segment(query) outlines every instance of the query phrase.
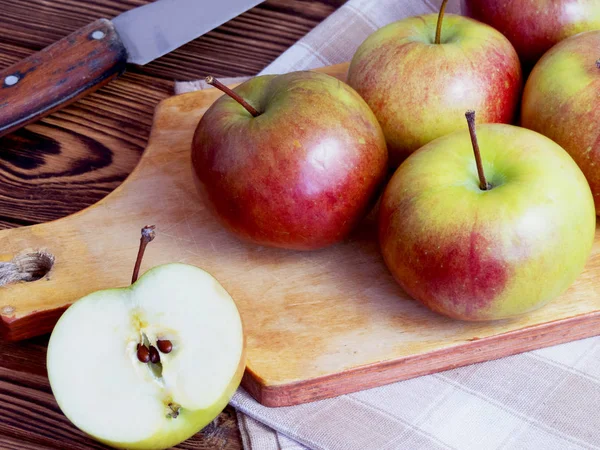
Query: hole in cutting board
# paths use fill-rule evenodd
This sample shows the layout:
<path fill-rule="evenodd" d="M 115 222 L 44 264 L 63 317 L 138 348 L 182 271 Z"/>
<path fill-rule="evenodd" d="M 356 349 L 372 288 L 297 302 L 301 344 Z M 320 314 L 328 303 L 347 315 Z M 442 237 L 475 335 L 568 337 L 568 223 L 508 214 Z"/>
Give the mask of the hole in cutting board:
<path fill-rule="evenodd" d="M 14 257 L 12 261 L 8 262 L 0 262 L 0 286 L 6 285 L 20 281 L 30 282 L 38 280 L 42 278 L 48 274 L 54 265 L 55 259 L 54 255 L 45 251 L 40 250 L 38 251 L 30 251 L 22 253 Z"/>

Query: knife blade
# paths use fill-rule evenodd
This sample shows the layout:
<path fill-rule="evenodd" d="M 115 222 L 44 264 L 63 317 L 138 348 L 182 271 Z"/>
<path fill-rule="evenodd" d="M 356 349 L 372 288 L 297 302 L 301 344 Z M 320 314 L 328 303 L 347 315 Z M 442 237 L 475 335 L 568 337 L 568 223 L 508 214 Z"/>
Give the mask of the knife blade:
<path fill-rule="evenodd" d="M 51 113 L 100 88 L 123 73 L 127 63 L 143 65 L 167 53 L 200 36 L 262 2 L 263 0 L 158 0 L 125 12 L 111 20 L 103 18 L 96 20 L 55 43 L 0 72 L 0 137 Z"/>

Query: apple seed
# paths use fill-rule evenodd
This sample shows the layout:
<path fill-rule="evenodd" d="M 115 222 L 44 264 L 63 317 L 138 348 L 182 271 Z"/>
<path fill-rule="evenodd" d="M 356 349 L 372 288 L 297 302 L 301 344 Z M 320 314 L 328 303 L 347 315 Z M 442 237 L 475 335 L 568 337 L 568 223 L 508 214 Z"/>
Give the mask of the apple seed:
<path fill-rule="evenodd" d="M 137 349 L 137 357 L 139 361 L 143 363 L 147 363 L 151 360 L 151 356 L 150 351 L 146 346 L 142 344 L 138 344 Z"/>
<path fill-rule="evenodd" d="M 160 356 L 156 347 L 152 346 L 150 346 L 149 349 L 149 359 L 151 363 L 156 364 L 160 362 Z"/>
<path fill-rule="evenodd" d="M 170 353 L 172 350 L 172 344 L 170 340 L 157 340 L 156 343 L 159 351 L 166 354 Z"/>

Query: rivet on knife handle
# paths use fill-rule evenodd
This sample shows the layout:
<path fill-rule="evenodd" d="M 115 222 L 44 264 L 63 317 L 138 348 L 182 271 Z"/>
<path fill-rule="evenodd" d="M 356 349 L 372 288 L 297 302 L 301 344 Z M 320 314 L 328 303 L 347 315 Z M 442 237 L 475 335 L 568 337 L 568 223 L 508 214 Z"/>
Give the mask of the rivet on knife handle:
<path fill-rule="evenodd" d="M 0 137 L 57 110 L 106 84 L 125 70 L 127 53 L 111 22 L 105 19 L 100 19 L 86 26 L 39 52 L 32 55 L 10 67 L 0 73 Z"/>

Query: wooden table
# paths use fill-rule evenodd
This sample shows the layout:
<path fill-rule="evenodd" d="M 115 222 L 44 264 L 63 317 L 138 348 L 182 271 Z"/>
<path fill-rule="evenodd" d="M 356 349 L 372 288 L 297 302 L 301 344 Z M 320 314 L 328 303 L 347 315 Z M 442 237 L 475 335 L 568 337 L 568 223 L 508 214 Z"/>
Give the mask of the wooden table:
<path fill-rule="evenodd" d="M 135 166 L 145 146 L 148 137 L 155 105 L 162 99 L 172 94 L 173 81 L 195 79 L 211 74 L 218 76 L 254 75 L 342 4 L 346 0 L 268 0 L 259 6 L 175 51 L 143 67 L 130 67 L 122 78 L 71 106 L 0 140 L 0 228 L 24 226 L 56 219 L 75 212 L 96 202 L 117 187 Z M 106 448 L 89 439 L 72 425 L 60 411 L 51 393 L 46 375 L 45 358 L 48 335 L 25 342 L 17 343 L 0 342 L 0 449 L 73 449 Z M 12 64 L 99 17 L 113 17 L 121 12 L 146 3 L 151 0 L 0 0 L 0 70 Z M 228 407 L 214 423 L 177 448 L 200 449 L 241 449 L 241 443 L 234 411 Z"/>

